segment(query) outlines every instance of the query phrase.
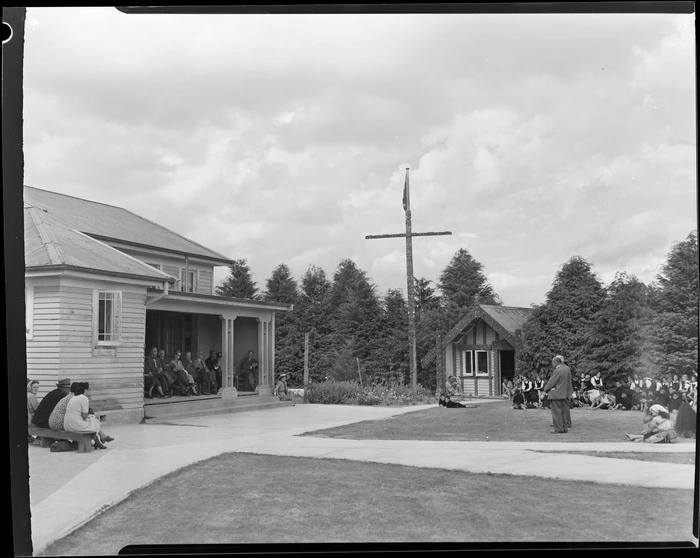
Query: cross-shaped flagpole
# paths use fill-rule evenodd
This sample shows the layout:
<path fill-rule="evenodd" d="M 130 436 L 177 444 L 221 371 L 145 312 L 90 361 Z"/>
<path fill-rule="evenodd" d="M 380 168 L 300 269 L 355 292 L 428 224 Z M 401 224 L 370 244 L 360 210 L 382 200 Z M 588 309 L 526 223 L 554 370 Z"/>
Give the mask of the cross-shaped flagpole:
<path fill-rule="evenodd" d="M 403 195 L 403 205 L 405 212 L 406 233 L 401 234 L 367 235 L 365 239 L 396 238 L 404 237 L 406 241 L 407 288 L 407 305 L 408 309 L 409 335 L 411 385 L 414 389 L 417 384 L 416 328 L 415 315 L 414 281 L 413 268 L 412 237 L 417 236 L 432 236 L 451 235 L 452 233 L 448 231 L 438 232 L 416 233 L 412 233 L 411 220 L 409 176 L 409 169 L 406 167 L 405 183 Z"/>

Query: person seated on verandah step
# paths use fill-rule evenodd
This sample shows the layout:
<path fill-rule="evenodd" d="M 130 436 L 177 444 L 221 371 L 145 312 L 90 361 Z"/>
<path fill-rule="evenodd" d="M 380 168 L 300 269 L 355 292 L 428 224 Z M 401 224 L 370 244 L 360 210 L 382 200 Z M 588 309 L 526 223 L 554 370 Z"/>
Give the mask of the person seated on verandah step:
<path fill-rule="evenodd" d="M 187 373 L 181 360 L 181 351 L 177 350 L 174 354 L 169 364 L 171 372 L 175 376 L 175 380 L 173 387 L 179 391 L 179 395 L 183 396 L 192 395 L 198 395 L 193 377 Z"/>
<path fill-rule="evenodd" d="M 198 386 L 198 390 L 201 395 L 209 395 L 217 391 L 216 379 L 213 371 L 208 368 L 205 362 L 203 352 L 199 350 L 193 362 L 195 373 L 195 380 Z"/>
<path fill-rule="evenodd" d="M 160 368 L 158 358 L 158 348 L 152 347 L 149 354 L 144 357 L 144 394 L 146 398 L 153 398 L 153 392 L 156 391 L 157 396 L 161 398 L 166 397 L 166 391 L 163 387 L 163 383 L 167 383 L 167 379 L 165 379 L 163 370 Z"/>
<path fill-rule="evenodd" d="M 284 373 L 279 376 L 278 381 L 274 389 L 273 394 L 278 397 L 282 401 L 291 401 L 292 399 L 288 392 L 287 383 L 288 374 Z"/>

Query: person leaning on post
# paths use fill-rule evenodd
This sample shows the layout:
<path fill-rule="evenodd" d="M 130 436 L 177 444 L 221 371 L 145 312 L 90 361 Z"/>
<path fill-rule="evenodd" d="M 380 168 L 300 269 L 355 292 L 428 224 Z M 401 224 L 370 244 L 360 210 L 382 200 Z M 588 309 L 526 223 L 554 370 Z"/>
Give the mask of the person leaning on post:
<path fill-rule="evenodd" d="M 571 370 L 564 363 L 564 359 L 560 354 L 551 359 L 554 370 L 544 388 L 549 403 L 552 416 L 554 429 L 553 434 L 567 433 L 571 425 L 571 419 L 569 403 L 569 399 L 573 392 Z"/>

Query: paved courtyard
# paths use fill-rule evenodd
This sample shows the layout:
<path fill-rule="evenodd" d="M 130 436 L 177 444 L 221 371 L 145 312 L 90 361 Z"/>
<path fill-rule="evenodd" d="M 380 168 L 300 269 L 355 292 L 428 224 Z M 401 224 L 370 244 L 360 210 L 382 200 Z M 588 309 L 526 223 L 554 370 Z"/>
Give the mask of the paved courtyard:
<path fill-rule="evenodd" d="M 695 453 L 695 443 L 681 443 L 673 445 L 645 445 L 626 442 L 601 444 L 554 442 L 550 443 L 356 440 L 298 435 L 307 432 L 368 420 L 383 420 L 399 414 L 434 407 L 430 405 L 397 408 L 330 405 L 296 405 L 279 408 L 177 420 L 168 423 L 106 426 L 107 432 L 115 438 L 108 449 L 82 454 L 76 452 L 54 453 L 34 445 L 29 447 L 31 525 L 34 553 L 39 554 L 51 543 L 65 536 L 103 510 L 123 500 L 133 491 L 184 466 L 228 452 L 243 452 L 272 455 L 331 458 L 485 473 L 505 474 L 651 487 L 694 489 L 695 465 L 575 455 L 570 451 Z M 81 499 L 71 497 L 80 489 Z M 473 404 L 490 404 L 487 399 Z"/>

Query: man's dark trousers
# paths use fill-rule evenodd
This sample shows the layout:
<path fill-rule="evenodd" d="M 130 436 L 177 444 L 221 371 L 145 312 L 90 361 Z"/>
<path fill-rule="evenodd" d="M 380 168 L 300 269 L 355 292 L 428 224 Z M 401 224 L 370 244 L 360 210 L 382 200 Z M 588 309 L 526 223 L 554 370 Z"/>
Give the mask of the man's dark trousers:
<path fill-rule="evenodd" d="M 550 399 L 550 407 L 555 431 L 560 432 L 567 432 L 568 430 L 566 423 L 566 415 L 569 414 L 568 420 L 570 424 L 570 417 L 568 403 L 568 399 Z"/>
<path fill-rule="evenodd" d="M 563 413 L 564 421 L 564 425 L 566 429 L 571 428 L 572 424 L 570 411 L 571 407 L 570 400 L 566 399 L 568 400 L 564 400 Z"/>

